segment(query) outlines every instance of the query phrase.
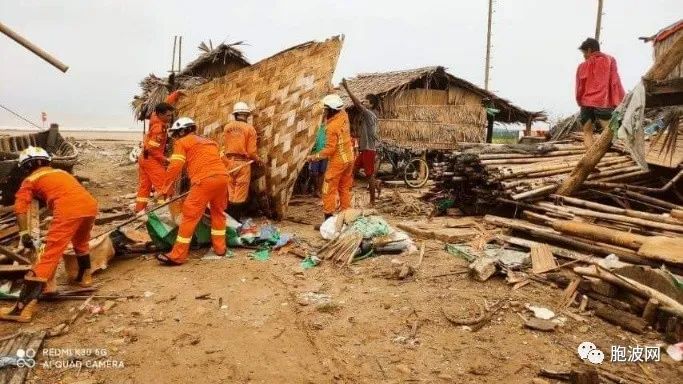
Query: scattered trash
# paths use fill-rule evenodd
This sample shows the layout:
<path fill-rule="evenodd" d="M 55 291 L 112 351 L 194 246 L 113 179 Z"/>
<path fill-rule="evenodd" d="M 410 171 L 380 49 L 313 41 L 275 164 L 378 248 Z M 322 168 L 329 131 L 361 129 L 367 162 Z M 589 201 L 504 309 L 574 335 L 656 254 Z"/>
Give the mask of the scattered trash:
<path fill-rule="evenodd" d="M 526 305 L 525 307 L 529 310 L 533 312 L 535 317 L 539 319 L 548 320 L 552 319 L 556 316 L 554 312 L 546 308 L 538 306 Z"/>
<path fill-rule="evenodd" d="M 314 305 L 327 304 L 331 303 L 331 296 L 328 294 L 319 293 L 315 292 L 305 292 L 298 295 L 298 304 L 303 305 L 301 306 Z"/>
<path fill-rule="evenodd" d="M 482 257 L 477 259 L 468 266 L 470 276 L 481 282 L 485 281 L 495 274 L 497 270 L 496 264 L 497 264 L 495 259 L 487 257 Z"/>
<path fill-rule="evenodd" d="M 278 240 L 277 241 L 273 246 L 273 250 L 279 249 L 279 248 L 283 247 L 292 241 L 294 237 L 293 235 L 286 233 L 280 235 Z"/>
<path fill-rule="evenodd" d="M 314 256 L 308 256 L 300 262 L 300 264 L 301 268 L 305 270 L 310 269 L 318 265 L 321 261 L 318 257 Z"/>
<path fill-rule="evenodd" d="M 673 359 L 673 360 L 678 362 L 683 361 L 683 342 L 678 342 L 680 343 L 669 345 L 666 349 L 667 354 Z"/>
<path fill-rule="evenodd" d="M 472 253 L 470 247 L 466 245 L 458 244 L 451 244 L 447 243 L 445 246 L 445 250 L 450 254 L 461 258 L 470 263 L 477 259 L 477 256 Z"/>
<path fill-rule="evenodd" d="M 363 238 L 368 239 L 388 235 L 390 232 L 390 228 L 384 219 L 378 216 L 362 216 L 353 221 L 350 227 L 363 235 Z"/>
<path fill-rule="evenodd" d="M 225 255 L 217 255 L 212 248 L 200 259 L 203 260 L 221 260 L 227 258 L 231 258 L 234 256 L 234 252 L 231 250 L 227 250 Z"/>
<path fill-rule="evenodd" d="M 151 297 L 156 294 L 155 293 L 150 291 L 145 291 L 143 294 L 144 297 L 147 298 Z"/>
<path fill-rule="evenodd" d="M 263 248 L 249 254 L 249 257 L 253 259 L 253 260 L 262 261 L 268 261 L 270 258 L 270 252 L 267 248 Z"/>
<path fill-rule="evenodd" d="M 524 326 L 528 328 L 541 331 L 548 332 L 554 331 L 558 324 L 552 321 L 533 317 L 525 321 Z"/>
<path fill-rule="evenodd" d="M 330 240 L 334 239 L 340 235 L 341 231 L 338 232 L 336 225 L 337 219 L 336 215 L 327 219 L 321 224 L 320 229 L 320 234 L 322 238 L 326 240 Z"/>

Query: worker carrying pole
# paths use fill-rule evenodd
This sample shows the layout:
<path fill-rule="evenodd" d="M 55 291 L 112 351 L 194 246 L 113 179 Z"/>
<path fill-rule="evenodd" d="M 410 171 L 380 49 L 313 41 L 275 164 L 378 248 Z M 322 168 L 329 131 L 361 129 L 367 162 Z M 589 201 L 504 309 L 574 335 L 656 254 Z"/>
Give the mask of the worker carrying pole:
<path fill-rule="evenodd" d="M 52 168 L 50 155 L 42 148 L 30 146 L 20 154 L 19 167 L 26 176 L 15 196 L 15 210 L 20 231 L 21 244 L 26 248 L 35 249 L 34 243 L 28 230 L 28 210 L 33 197 L 43 199 L 52 210 L 54 218 L 48 230 L 46 245 L 38 260 L 24 278 L 24 282 L 18 300 L 12 308 L 0 310 L 0 320 L 29 322 L 36 311 L 38 297 L 43 293 L 53 293 L 51 288 L 47 287 L 48 280 L 52 282 L 60 260 L 63 256 L 69 283 L 83 287 L 91 286 L 92 282 L 89 243 L 91 230 L 97 213 L 97 202 L 73 176 L 65 171 Z M 75 256 L 63 255 L 70 242 L 73 246 Z"/>
<path fill-rule="evenodd" d="M 180 225 L 174 246 L 169 254 L 158 254 L 157 258 L 161 264 L 175 266 L 183 264 L 187 261 L 192 235 L 208 204 L 210 208 L 211 226 L 211 236 L 214 254 L 218 256 L 224 256 L 227 250 L 225 241 L 226 227 L 226 218 L 224 212 L 227 202 L 228 174 L 219 154 L 218 144 L 210 139 L 202 137 L 196 134 L 197 126 L 193 120 L 185 116 L 175 121 L 169 130 L 169 135 L 175 139 L 174 148 L 165 177 L 165 182 L 162 190 L 164 200 L 170 193 L 171 187 L 179 176 L 186 164 L 187 171 L 191 184 L 189 193 L 182 206 L 182 221 Z"/>
<path fill-rule="evenodd" d="M 247 103 L 240 101 L 235 104 L 232 111 L 235 120 L 224 126 L 223 155 L 223 160 L 227 169 L 231 169 L 253 161 L 255 165 L 260 166 L 264 165 L 257 152 L 257 135 L 254 126 L 247 122 L 252 112 Z M 241 222 L 249 192 L 251 177 L 251 166 L 244 166 L 240 170 L 228 175 L 228 213 L 235 219 Z"/>
<path fill-rule="evenodd" d="M 338 94 L 331 94 L 323 97 L 323 102 L 326 125 L 326 141 L 325 148 L 316 154 L 307 156 L 307 161 L 318 161 L 322 159 L 330 159 L 326 170 L 322 190 L 323 210 L 325 219 L 333 216 L 338 206 L 340 211 L 351 208 L 351 191 L 353 184 L 354 155 L 350 132 L 350 125 L 348 115 L 343 107 L 344 103 Z"/>

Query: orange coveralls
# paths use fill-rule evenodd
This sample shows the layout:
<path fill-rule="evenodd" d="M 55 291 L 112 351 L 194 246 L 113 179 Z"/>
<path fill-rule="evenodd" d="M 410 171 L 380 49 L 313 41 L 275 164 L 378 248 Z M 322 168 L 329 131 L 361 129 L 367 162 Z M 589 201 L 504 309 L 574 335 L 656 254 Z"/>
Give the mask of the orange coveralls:
<path fill-rule="evenodd" d="M 252 125 L 241 121 L 234 121 L 225 125 L 224 130 L 224 163 L 228 171 L 241 165 L 250 160 L 256 160 L 258 157 L 256 141 L 256 130 Z M 251 166 L 245 166 L 228 175 L 229 182 L 228 187 L 228 198 L 230 203 L 243 203 L 247 200 L 251 178 Z"/>
<path fill-rule="evenodd" d="M 323 210 L 325 214 L 334 214 L 337 207 L 337 200 L 339 200 L 339 209 L 342 211 L 351 207 L 351 191 L 353 183 L 353 174 L 354 158 L 352 141 L 351 140 L 349 119 L 346 112 L 342 110 L 326 121 L 326 144 L 324 149 L 318 153 L 318 156 L 329 159 L 327 168 L 325 174 L 322 190 Z"/>
<path fill-rule="evenodd" d="M 226 232 L 226 219 L 224 213 L 226 207 L 228 182 L 227 172 L 219 154 L 218 143 L 193 133 L 176 140 L 162 191 L 167 194 L 174 182 L 179 176 L 186 162 L 187 172 L 191 182 L 190 191 L 182 206 L 182 220 L 174 246 L 168 257 L 178 263 L 186 262 L 192 235 L 208 204 L 210 205 L 211 227 L 211 235 L 214 252 L 220 255 L 226 252 L 225 236 Z"/>
<path fill-rule="evenodd" d="M 71 242 L 77 256 L 89 254 L 89 246 L 90 234 L 97 212 L 97 202 L 74 177 L 67 172 L 49 167 L 41 167 L 32 172 L 29 176 L 25 178 L 15 196 L 15 211 L 16 215 L 28 213 L 31 201 L 34 197 L 44 201 L 52 209 L 54 218 L 48 230 L 45 250 L 33 267 L 33 271 L 37 277 L 49 280 L 53 277 L 64 251 Z"/>
<path fill-rule="evenodd" d="M 149 129 L 143 141 L 143 149 L 147 154 L 147 159 L 143 154 L 138 160 L 139 168 L 138 172 L 139 180 L 135 211 L 139 212 L 145 209 L 148 203 L 152 188 L 157 192 L 159 192 L 164 183 L 165 170 L 165 158 L 164 153 L 167 141 L 166 124 L 154 113 L 151 114 L 149 125 Z M 176 103 L 180 96 L 180 92 L 176 91 L 166 97 L 166 102 L 172 105 Z"/>

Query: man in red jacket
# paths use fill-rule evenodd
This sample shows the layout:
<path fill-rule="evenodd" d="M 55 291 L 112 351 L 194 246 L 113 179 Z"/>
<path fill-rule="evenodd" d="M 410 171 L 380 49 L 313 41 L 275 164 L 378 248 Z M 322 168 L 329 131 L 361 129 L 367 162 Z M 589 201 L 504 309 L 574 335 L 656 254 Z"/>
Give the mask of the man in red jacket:
<path fill-rule="evenodd" d="M 576 77 L 576 99 L 580 109 L 580 121 L 583 126 L 584 138 L 584 143 L 587 148 L 593 144 L 593 131 L 599 131 L 606 127 L 613 111 L 621 102 L 625 94 L 617 69 L 617 64 L 614 58 L 601 52 L 599 43 L 596 39 L 588 38 L 579 47 L 583 54 L 585 59 L 578 67 Z"/>

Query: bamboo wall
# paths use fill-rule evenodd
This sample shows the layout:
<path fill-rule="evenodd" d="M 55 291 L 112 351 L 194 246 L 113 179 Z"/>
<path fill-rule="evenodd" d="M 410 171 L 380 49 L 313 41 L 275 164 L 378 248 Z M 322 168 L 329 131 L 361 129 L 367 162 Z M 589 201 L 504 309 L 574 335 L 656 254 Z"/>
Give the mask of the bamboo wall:
<path fill-rule="evenodd" d="M 399 145 L 423 148 L 437 148 L 441 149 L 454 148 L 456 142 L 481 142 L 485 140 L 486 113 L 481 103 L 481 97 L 462 88 L 452 86 L 447 90 L 423 89 L 410 89 L 384 96 L 381 101 L 379 132 L 381 138 Z"/>
<path fill-rule="evenodd" d="M 663 53 L 669 50 L 671 47 L 679 37 L 683 36 L 683 30 L 680 30 L 674 34 L 670 36 L 662 42 L 655 43 L 654 48 L 654 56 L 655 60 Z M 678 66 L 673 69 L 671 73 L 667 76 L 665 80 L 683 78 L 683 60 Z"/>
<path fill-rule="evenodd" d="M 196 121 L 200 133 L 221 142 L 223 127 L 231 120 L 232 105 L 238 101 L 244 101 L 254 108 L 253 123 L 257 131 L 257 142 L 259 154 L 266 164 L 264 172 L 253 173 L 252 188 L 260 197 L 265 197 L 271 210 L 271 215 L 277 218 L 284 217 L 294 184 L 308 154 L 313 146 L 316 129 L 322 118 L 321 98 L 330 90 L 332 77 L 343 41 L 339 36 L 323 42 L 307 43 L 287 50 L 223 77 L 216 78 L 191 90 L 186 97 L 181 98 L 177 107 L 179 116 L 191 117 Z"/>

